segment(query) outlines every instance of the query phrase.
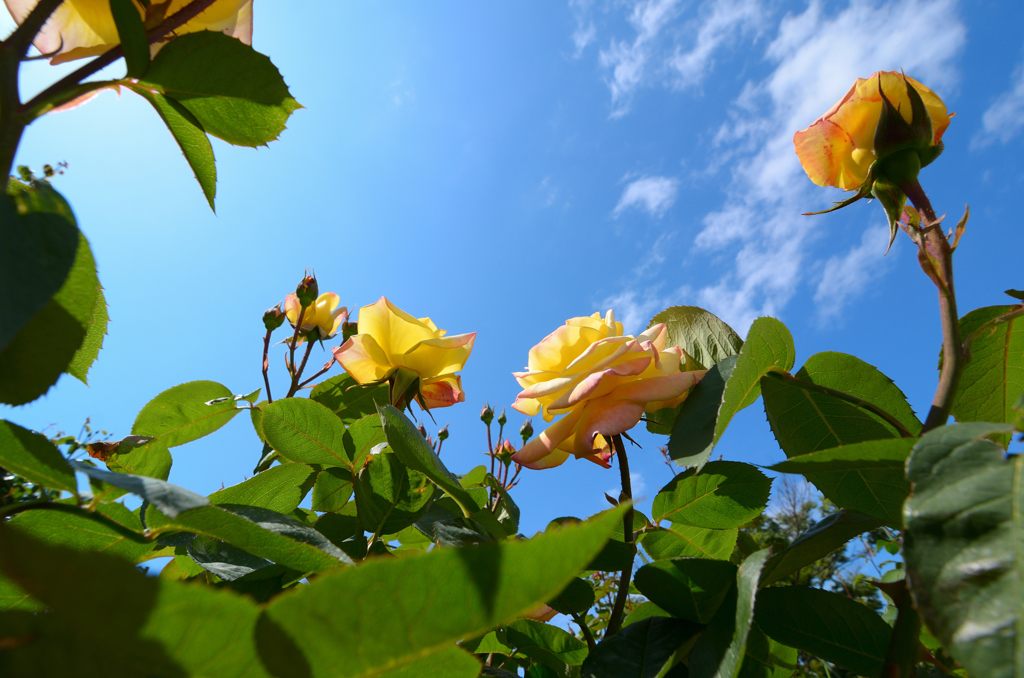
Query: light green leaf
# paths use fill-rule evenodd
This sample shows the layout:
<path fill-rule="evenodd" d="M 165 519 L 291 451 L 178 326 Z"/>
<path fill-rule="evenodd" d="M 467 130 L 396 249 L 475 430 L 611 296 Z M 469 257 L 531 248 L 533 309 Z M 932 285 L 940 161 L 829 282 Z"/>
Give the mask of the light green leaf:
<path fill-rule="evenodd" d="M 88 373 L 103 346 L 103 339 L 107 332 L 107 325 L 109 321 L 106 302 L 102 286 L 98 286 L 93 311 L 84 340 L 72 360 L 66 372 L 88 385 Z"/>
<path fill-rule="evenodd" d="M 671 617 L 672 615 L 652 602 L 646 601 L 636 604 L 623 621 L 623 628 L 632 624 L 651 617 Z"/>
<path fill-rule="evenodd" d="M 10 422 L 0 420 L 0 466 L 40 486 L 74 493 L 78 491 L 73 471 L 59 451 L 45 436 L 30 431 Z"/>
<path fill-rule="evenodd" d="M 838 665 L 860 676 L 872 678 L 880 675 L 892 630 L 879 615 L 866 606 L 840 594 L 802 586 L 763 588 L 758 595 L 755 608 L 755 621 L 762 631 L 776 641 Z"/>
<path fill-rule="evenodd" d="M 387 384 L 379 384 L 368 386 L 360 386 L 349 374 L 345 373 L 326 380 L 314 386 L 309 395 L 310 399 L 320 403 L 329 408 L 347 425 L 367 416 L 377 414 L 377 404 L 385 404 L 389 402 Z"/>
<path fill-rule="evenodd" d="M 694 306 L 673 306 L 656 315 L 650 322 L 649 327 L 659 323 L 665 323 L 668 335 L 666 346 L 680 346 L 684 352 L 684 371 L 708 369 L 725 358 L 739 353 L 744 342 L 731 327 L 709 311 Z"/>
<path fill-rule="evenodd" d="M 588 655 L 587 645 L 564 630 L 557 627 L 530 619 L 519 619 L 507 625 L 498 635 L 498 639 L 510 647 L 551 669 L 561 676 L 568 675 L 572 670 L 568 667 L 581 665 Z"/>
<path fill-rule="evenodd" d="M 971 423 L 940 427 L 924 435 L 910 456 L 906 470 L 915 490 L 904 506 L 905 533 L 903 550 L 912 594 L 925 624 L 970 675 L 1004 678 L 1024 674 L 1024 635 L 1019 631 L 1024 621 L 1024 599 L 1020 594 L 1024 573 L 1024 551 L 1020 537 L 1024 532 L 1024 458 L 1017 454 L 1006 459 L 1001 448 L 989 439 L 1013 431 L 1010 423 Z"/>
<path fill-rule="evenodd" d="M 350 470 L 339 468 L 329 468 L 320 472 L 317 476 L 313 491 L 312 506 L 313 511 L 332 512 L 340 510 L 347 504 L 353 494 L 353 480 Z"/>
<path fill-rule="evenodd" d="M 165 45 L 154 60 L 140 86 L 154 89 L 180 103 L 193 114 L 206 132 L 232 144 L 255 147 L 275 140 L 284 129 L 288 116 L 301 106 L 291 96 L 285 83 L 277 69 L 268 58 L 240 41 L 217 32 L 198 32 L 178 37 Z"/>
<path fill-rule="evenodd" d="M 138 414 L 132 428 L 132 434 L 157 437 L 168 448 L 182 445 L 210 434 L 222 427 L 240 411 L 235 405 L 232 392 L 223 385 L 210 381 L 193 381 L 178 385 L 164 391 L 151 400 Z M 227 397 L 225 401 L 207 405 L 207 402 Z"/>
<path fill-rule="evenodd" d="M 663 488 L 654 499 L 652 513 L 654 521 L 668 520 L 673 523 L 713 529 L 726 529 L 745 525 L 762 512 L 767 505 L 771 481 L 754 466 L 738 462 L 719 461 L 706 464 L 698 475 L 695 468 L 678 475 Z"/>
<path fill-rule="evenodd" d="M 24 531 L 44 543 L 64 546 L 83 551 L 101 551 L 119 556 L 132 563 L 138 563 L 154 557 L 159 549 L 155 543 L 142 535 L 143 527 L 138 518 L 120 503 L 99 504 L 94 513 L 63 504 L 60 509 L 26 511 L 13 517 L 8 524 Z"/>
<path fill-rule="evenodd" d="M 153 440 L 145 444 L 135 447 L 123 442 L 118 446 L 118 451 L 109 455 L 106 463 L 108 468 L 114 472 L 156 478 L 160 480 L 167 480 L 172 464 L 172 458 L 167 446 L 159 440 Z M 105 499 L 110 499 L 108 494 Z"/>
<path fill-rule="evenodd" d="M 658 528 L 644 534 L 640 540 L 644 549 L 652 559 L 660 560 L 684 557 L 690 557 L 727 560 L 731 555 L 736 545 L 738 533 L 737 529 L 718 530 L 682 525 L 674 525 L 669 528 Z"/>
<path fill-rule="evenodd" d="M 261 426 L 268 443 L 284 458 L 293 462 L 348 468 L 352 470 L 353 458 L 344 443 L 346 431 L 344 424 L 326 407 L 317 402 L 302 398 L 289 398 L 277 401 L 262 408 Z"/>
<path fill-rule="evenodd" d="M 291 594 L 274 599 L 267 607 L 257 636 L 269 667 L 282 676 L 301 675 L 287 658 L 304 656 L 310 678 L 331 677 L 342 678 L 367 677 L 401 666 L 462 639 L 475 637 L 527 612 L 556 595 L 597 554 L 617 523 L 622 523 L 623 509 L 611 510 L 579 526 L 568 526 L 519 542 L 495 542 L 459 549 L 442 549 L 398 559 L 376 559 L 346 571 L 326 574 Z M 352 601 L 349 605 L 338 607 L 339 600 Z M 418 623 L 406 625 L 406 619 L 416 619 Z M 380 615 L 382 609 L 391 610 L 389 615 Z M 313 626 L 310 619 L 323 620 Z"/>
<path fill-rule="evenodd" d="M 310 467 L 300 464 L 283 464 L 269 469 L 243 482 L 211 494 L 209 498 L 212 504 L 238 504 L 268 509 L 284 514 L 288 514 L 298 507 L 308 491 L 314 472 Z"/>

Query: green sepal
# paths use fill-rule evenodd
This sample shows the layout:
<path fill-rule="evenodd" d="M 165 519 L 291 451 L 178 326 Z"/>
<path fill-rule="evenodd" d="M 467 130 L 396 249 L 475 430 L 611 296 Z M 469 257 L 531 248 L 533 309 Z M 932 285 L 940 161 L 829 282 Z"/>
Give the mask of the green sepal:
<path fill-rule="evenodd" d="M 931 118 L 919 94 L 904 76 L 908 96 L 911 106 L 911 122 L 908 123 L 884 93 L 881 86 L 881 76 L 879 76 L 879 91 L 882 101 L 882 109 L 874 138 L 874 150 L 877 157 L 881 159 L 904 149 L 913 149 L 920 151 L 932 146 L 934 131 Z"/>
<path fill-rule="evenodd" d="M 887 254 L 895 239 L 907 199 L 905 194 L 896 184 L 885 177 L 879 177 L 872 186 L 872 193 L 879 201 L 883 207 L 889 224 L 890 238 L 886 253 Z"/>
<path fill-rule="evenodd" d="M 390 403 L 399 409 L 404 409 L 412 402 L 413 398 L 419 399 L 420 388 L 419 379 L 419 374 L 407 368 L 399 367 L 389 377 L 390 392 L 389 393 Z"/>
<path fill-rule="evenodd" d="M 835 203 L 832 207 L 825 210 L 815 212 L 803 213 L 803 216 L 811 216 L 829 213 L 848 206 L 862 199 L 872 199 L 872 186 L 874 182 L 874 168 L 877 163 L 873 163 L 869 169 L 867 177 L 863 183 L 858 187 L 855 195 L 845 200 Z"/>
<path fill-rule="evenodd" d="M 944 150 L 944 142 L 939 141 L 939 143 L 918 151 L 918 155 L 921 163 L 922 168 L 927 166 L 940 156 Z"/>

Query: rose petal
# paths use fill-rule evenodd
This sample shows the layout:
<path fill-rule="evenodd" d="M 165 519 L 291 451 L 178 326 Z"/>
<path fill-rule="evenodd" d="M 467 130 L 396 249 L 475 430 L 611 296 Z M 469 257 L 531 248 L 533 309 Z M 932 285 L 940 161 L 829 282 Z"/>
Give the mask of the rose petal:
<path fill-rule="evenodd" d="M 447 375 L 439 378 L 422 381 L 420 386 L 424 404 L 428 409 L 432 409 L 450 406 L 456 403 L 465 401 L 465 395 L 462 389 L 461 378 L 457 375 Z"/>
<path fill-rule="evenodd" d="M 532 469 L 550 468 L 562 464 L 568 456 L 568 452 L 559 448 L 573 433 L 582 414 L 582 409 L 569 413 L 550 426 L 529 442 L 513 456 L 513 460 L 522 465 Z"/>
<path fill-rule="evenodd" d="M 343 345 L 332 350 L 335 359 L 356 382 L 362 384 L 377 382 L 386 378 L 393 368 L 387 360 L 387 356 L 371 335 L 358 334 L 349 338 Z"/>

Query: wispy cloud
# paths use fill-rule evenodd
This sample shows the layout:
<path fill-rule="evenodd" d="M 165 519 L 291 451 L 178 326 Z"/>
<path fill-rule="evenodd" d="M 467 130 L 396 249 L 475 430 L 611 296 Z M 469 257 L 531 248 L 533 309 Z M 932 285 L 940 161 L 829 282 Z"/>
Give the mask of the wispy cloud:
<path fill-rule="evenodd" d="M 888 227 L 882 222 L 864 231 L 860 245 L 851 250 L 847 254 L 833 256 L 825 263 L 822 276 L 814 296 L 819 321 L 823 323 L 834 321 L 851 301 L 862 294 L 870 282 L 883 274 L 887 264 L 893 261 L 892 252 L 888 259 L 879 256 L 889 237 Z M 899 248 L 902 241 L 897 241 L 892 248 L 894 252 Z"/>
<path fill-rule="evenodd" d="M 705 10 L 694 45 L 689 50 L 683 50 L 681 46 L 677 46 L 675 52 L 668 60 L 668 64 L 675 74 L 675 87 L 682 89 L 699 85 L 712 66 L 714 53 L 725 41 L 733 38 L 737 33 L 742 34 L 757 30 L 762 26 L 765 14 L 758 0 L 716 0 L 705 5 Z"/>
<path fill-rule="evenodd" d="M 658 176 L 646 176 L 629 182 L 612 213 L 613 217 L 618 217 L 621 213 L 630 208 L 634 207 L 642 209 L 652 216 L 661 217 L 674 203 L 678 194 L 679 184 L 678 179 Z"/>
<path fill-rule="evenodd" d="M 699 291 L 700 302 L 743 333 L 757 315 L 779 313 L 807 277 L 809 249 L 820 231 L 816 222 L 799 214 L 811 206 L 825 201 L 811 193 L 792 148 L 792 134 L 810 123 L 840 98 L 854 79 L 880 69 L 904 69 L 939 91 L 952 85 L 956 74 L 951 62 L 964 43 L 966 31 L 957 16 L 957 0 L 896 0 L 882 6 L 869 0 L 851 0 L 848 7 L 835 14 L 826 13 L 823 1 L 813 0 L 803 13 L 785 17 L 765 55 L 778 65 L 762 82 L 749 83 L 734 105 L 731 117 L 717 135 L 724 152 L 733 154 L 731 187 L 723 207 L 705 216 L 696 244 L 706 250 L 735 249 L 731 270 Z M 878 270 L 865 254 L 844 260 L 846 276 L 863 282 Z M 878 258 L 885 249 L 879 245 Z"/>
<path fill-rule="evenodd" d="M 632 289 L 628 289 L 617 294 L 606 298 L 598 306 L 603 311 L 609 309 L 614 310 L 616 320 L 622 323 L 626 334 L 636 335 L 646 329 L 652 317 L 666 308 L 667 304 L 657 293 L 649 290 L 641 293 Z"/>
<path fill-rule="evenodd" d="M 982 119 L 982 127 L 972 140 L 972 148 L 983 148 L 997 141 L 1005 144 L 1024 128 L 1024 61 L 1014 71 L 1011 88 L 1000 96 L 996 100 L 984 113 Z"/>

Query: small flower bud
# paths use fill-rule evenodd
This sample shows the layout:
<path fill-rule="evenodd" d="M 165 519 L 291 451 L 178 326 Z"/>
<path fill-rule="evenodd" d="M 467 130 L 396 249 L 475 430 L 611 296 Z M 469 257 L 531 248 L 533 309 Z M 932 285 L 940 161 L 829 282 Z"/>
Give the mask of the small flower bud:
<path fill-rule="evenodd" d="M 506 412 L 504 408 L 503 408 L 502 412 L 500 415 L 497 420 L 500 426 L 504 426 L 507 422 Z"/>
<path fill-rule="evenodd" d="M 314 275 L 306 275 L 297 287 L 295 293 L 299 301 L 302 308 L 306 308 L 315 302 L 319 295 L 318 283 Z"/>
<path fill-rule="evenodd" d="M 480 414 L 480 418 L 482 422 L 489 426 L 492 422 L 494 417 L 494 413 L 492 408 L 488 404 L 483 407 Z"/>
<path fill-rule="evenodd" d="M 438 431 L 437 435 L 440 442 L 445 441 L 449 436 L 448 427 L 447 423 L 443 428 Z"/>
<path fill-rule="evenodd" d="M 425 438 L 427 437 L 427 432 L 425 428 L 421 423 L 417 428 L 417 430 L 420 434 L 422 436 Z"/>
<path fill-rule="evenodd" d="M 281 310 L 280 304 L 267 310 L 263 315 L 263 322 L 268 332 L 272 332 L 282 325 L 286 317 L 285 313 Z"/>
<path fill-rule="evenodd" d="M 502 444 L 497 451 L 496 456 L 506 467 L 510 465 L 512 458 L 516 451 L 512 445 L 508 440 L 504 440 Z"/>
<path fill-rule="evenodd" d="M 526 420 L 522 425 L 520 429 L 520 433 L 523 440 L 524 445 L 533 436 L 534 432 L 531 420 Z"/>

